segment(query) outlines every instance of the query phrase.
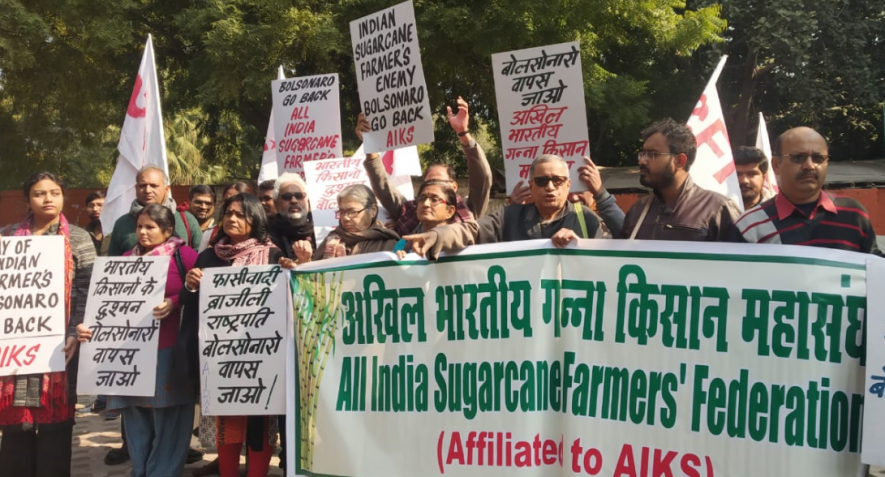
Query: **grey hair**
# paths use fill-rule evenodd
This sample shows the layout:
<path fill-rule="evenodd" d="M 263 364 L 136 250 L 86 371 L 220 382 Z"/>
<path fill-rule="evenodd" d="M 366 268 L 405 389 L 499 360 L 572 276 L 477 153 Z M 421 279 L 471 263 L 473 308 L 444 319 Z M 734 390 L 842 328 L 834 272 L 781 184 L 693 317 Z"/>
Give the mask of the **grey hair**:
<path fill-rule="evenodd" d="M 343 198 L 349 198 L 358 201 L 367 209 L 376 205 L 376 197 L 372 189 L 365 185 L 361 184 L 354 184 L 344 188 L 337 196 L 337 200 L 339 207 Z M 377 218 L 379 211 L 376 206 L 374 217 L 372 219 L 373 223 Z"/>
<path fill-rule="evenodd" d="M 350 198 L 359 202 L 368 208 L 376 203 L 376 197 L 372 189 L 362 184 L 354 184 L 344 188 L 337 196 L 337 200 L 340 204 L 341 199 Z"/>
<path fill-rule="evenodd" d="M 140 177 L 145 173 L 152 170 L 159 172 L 163 178 L 163 185 L 169 186 L 169 179 L 165 171 L 161 168 L 157 166 L 153 165 L 149 165 L 141 168 L 138 172 L 136 176 L 136 181 Z"/>
<path fill-rule="evenodd" d="M 530 167 L 529 174 L 529 178 L 533 178 L 534 176 L 536 166 L 544 163 L 553 162 L 558 162 L 562 164 L 568 172 L 568 165 L 564 159 L 559 156 L 550 154 L 542 154 L 533 161 Z"/>
<path fill-rule="evenodd" d="M 295 183 L 300 186 L 306 194 L 308 190 L 306 183 L 299 174 L 290 172 L 286 172 L 279 176 L 274 183 L 273 194 L 273 199 L 276 200 L 279 196 L 279 192 L 282 185 L 286 183 Z"/>

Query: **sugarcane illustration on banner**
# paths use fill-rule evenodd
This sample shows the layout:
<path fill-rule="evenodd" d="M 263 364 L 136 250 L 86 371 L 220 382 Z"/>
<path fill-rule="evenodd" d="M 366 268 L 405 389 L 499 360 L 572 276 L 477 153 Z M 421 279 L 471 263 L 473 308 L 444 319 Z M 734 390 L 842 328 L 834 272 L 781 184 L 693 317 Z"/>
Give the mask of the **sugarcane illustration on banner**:
<path fill-rule="evenodd" d="M 298 406 L 299 410 L 298 431 L 300 451 L 300 464 L 302 468 L 308 469 L 312 468 L 317 406 L 320 386 L 327 360 L 334 351 L 335 337 L 338 327 L 338 316 L 344 272 L 335 272 L 305 275 L 293 275 L 290 283 L 292 291 L 295 322 L 296 347 L 298 355 Z"/>

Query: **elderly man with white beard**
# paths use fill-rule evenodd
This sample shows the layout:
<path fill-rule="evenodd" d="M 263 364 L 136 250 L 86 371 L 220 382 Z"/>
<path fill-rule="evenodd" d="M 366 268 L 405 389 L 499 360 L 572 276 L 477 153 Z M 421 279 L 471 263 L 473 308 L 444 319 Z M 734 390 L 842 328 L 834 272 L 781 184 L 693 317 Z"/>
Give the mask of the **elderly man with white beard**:
<path fill-rule="evenodd" d="M 297 263 L 305 263 L 310 260 L 311 254 L 316 245 L 312 216 L 307 193 L 307 185 L 299 174 L 291 173 L 284 173 L 276 180 L 273 195 L 276 214 L 269 217 L 270 232 L 271 240 L 283 253 L 286 260 L 291 260 Z"/>

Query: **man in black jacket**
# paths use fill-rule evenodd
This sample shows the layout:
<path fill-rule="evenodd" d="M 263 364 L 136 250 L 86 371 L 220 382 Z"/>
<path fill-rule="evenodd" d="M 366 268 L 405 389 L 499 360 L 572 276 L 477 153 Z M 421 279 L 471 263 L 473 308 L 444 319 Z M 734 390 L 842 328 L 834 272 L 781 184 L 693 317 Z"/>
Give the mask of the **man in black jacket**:
<path fill-rule="evenodd" d="M 293 260 L 297 263 L 304 263 L 310 260 L 311 253 L 316 244 L 313 222 L 307 192 L 306 184 L 300 175 L 292 173 L 284 173 L 276 180 L 273 195 L 277 213 L 269 217 L 271 241 L 283 252 L 285 258 Z"/>
<path fill-rule="evenodd" d="M 560 156 L 545 154 L 534 160 L 529 171 L 532 203 L 528 204 L 512 204 L 492 214 L 484 216 L 477 221 L 450 224 L 434 228 L 428 232 L 403 237 L 417 254 L 434 260 L 441 251 L 449 252 L 458 251 L 470 245 L 538 239 L 551 239 L 555 246 L 564 247 L 576 239 L 603 238 L 602 221 L 593 211 L 578 204 L 570 204 L 567 200 L 570 184 L 568 165 Z M 579 180 L 586 182 L 590 180 L 589 163 L 579 168 Z"/>

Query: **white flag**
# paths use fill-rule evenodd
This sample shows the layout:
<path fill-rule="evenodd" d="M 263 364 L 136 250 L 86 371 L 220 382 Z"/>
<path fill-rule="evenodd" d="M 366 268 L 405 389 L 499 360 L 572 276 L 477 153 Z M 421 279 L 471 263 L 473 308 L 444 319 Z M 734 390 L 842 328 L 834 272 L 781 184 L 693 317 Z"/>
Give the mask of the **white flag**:
<path fill-rule="evenodd" d="M 689 172 L 694 182 L 700 187 L 720 193 L 732 199 L 742 211 L 743 203 L 729 139 L 719 98 L 716 83 L 728 57 L 724 55 L 719 63 L 689 119 L 687 125 L 697 137 L 697 155 Z"/>
<path fill-rule="evenodd" d="M 119 155 L 116 167 L 108 189 L 106 202 L 101 214 L 102 229 L 105 234 L 110 233 L 117 219 L 128 212 L 135 197 L 136 174 L 143 167 L 150 165 L 156 166 L 164 171 L 168 178 L 168 171 L 165 138 L 163 127 L 159 92 L 151 36 L 149 35 L 126 113 L 118 146 Z"/>
<path fill-rule="evenodd" d="M 763 189 L 768 191 L 771 196 L 777 195 L 778 191 L 777 179 L 772 164 L 773 159 L 769 136 L 767 130 L 766 124 L 762 113 L 760 111 L 759 116 L 759 121 L 756 140 L 756 148 L 762 150 L 765 156 L 769 161 L 769 167 L 763 185 Z"/>
<path fill-rule="evenodd" d="M 274 111 L 272 107 L 264 147 L 261 166 L 258 177 L 258 184 L 267 180 L 275 179 L 279 176 L 278 169 L 276 151 L 276 143 L 274 129 Z M 279 65 L 277 80 L 285 79 L 283 68 Z"/>

